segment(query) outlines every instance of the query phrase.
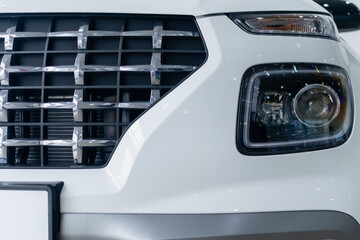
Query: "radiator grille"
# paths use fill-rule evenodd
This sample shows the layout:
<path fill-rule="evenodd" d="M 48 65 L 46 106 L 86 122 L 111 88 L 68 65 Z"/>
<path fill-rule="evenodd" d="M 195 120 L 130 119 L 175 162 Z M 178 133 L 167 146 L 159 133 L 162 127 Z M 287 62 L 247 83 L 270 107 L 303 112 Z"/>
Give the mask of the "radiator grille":
<path fill-rule="evenodd" d="M 0 18 L 0 79 L 1 83 L 0 98 L 0 167 L 66 168 L 71 167 L 101 167 L 107 163 L 117 142 L 128 127 L 137 117 L 200 66 L 206 59 L 206 52 L 204 44 L 193 17 L 181 16 L 101 15 L 96 14 L 86 15 L 60 15 L 5 15 Z"/>

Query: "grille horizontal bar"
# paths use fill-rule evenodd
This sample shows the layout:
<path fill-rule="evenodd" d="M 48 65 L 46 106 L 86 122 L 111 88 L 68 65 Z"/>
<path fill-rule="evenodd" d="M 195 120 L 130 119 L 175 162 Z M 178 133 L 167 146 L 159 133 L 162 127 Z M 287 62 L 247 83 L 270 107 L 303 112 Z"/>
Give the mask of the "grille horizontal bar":
<path fill-rule="evenodd" d="M 97 14 L 42 14 L 26 15 L 15 14 L 0 16 L 0 167 L 57 167 L 61 168 L 77 166 L 88 167 L 101 167 L 107 163 L 117 142 L 129 125 L 137 119 L 142 113 L 193 72 L 205 61 L 207 53 L 202 39 L 193 17 L 181 16 L 156 16 Z"/>
<path fill-rule="evenodd" d="M 21 109 L 23 110 L 28 109 L 73 109 L 77 104 L 68 102 L 46 103 L 42 103 L 20 102 L 8 102 L 2 105 L 2 109 L 8 110 Z M 78 108 L 83 109 L 97 109 L 112 108 L 135 109 L 145 109 L 150 106 L 150 102 L 141 102 L 121 103 L 99 102 L 83 102 L 79 104 Z"/>

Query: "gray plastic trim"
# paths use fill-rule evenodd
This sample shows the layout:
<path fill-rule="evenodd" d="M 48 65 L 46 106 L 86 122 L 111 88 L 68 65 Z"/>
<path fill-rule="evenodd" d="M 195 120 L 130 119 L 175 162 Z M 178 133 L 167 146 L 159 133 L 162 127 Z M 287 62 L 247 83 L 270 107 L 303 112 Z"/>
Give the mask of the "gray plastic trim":
<path fill-rule="evenodd" d="M 97 240 L 104 239 L 108 240 L 131 239 L 167 239 L 218 240 L 222 239 L 229 240 L 334 240 L 356 240 L 360 239 L 360 225 L 354 218 L 344 213 L 329 211 L 306 211 L 302 212 L 282 212 L 260 213 L 238 214 L 211 214 L 195 215 L 189 214 L 181 215 L 177 214 L 169 215 L 135 214 L 62 214 L 61 239 L 66 240 L 68 239 L 75 240 L 85 239 L 90 240 Z"/>

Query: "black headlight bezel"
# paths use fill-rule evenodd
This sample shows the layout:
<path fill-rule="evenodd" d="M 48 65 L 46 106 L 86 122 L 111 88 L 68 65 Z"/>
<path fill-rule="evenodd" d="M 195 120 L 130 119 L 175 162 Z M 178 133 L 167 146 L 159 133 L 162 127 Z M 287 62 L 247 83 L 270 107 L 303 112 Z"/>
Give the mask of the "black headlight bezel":
<path fill-rule="evenodd" d="M 331 148 L 339 146 L 345 143 L 349 138 L 352 131 L 354 119 L 354 111 L 353 94 L 349 76 L 343 68 L 337 66 L 325 64 L 286 63 L 280 64 L 266 64 L 253 66 L 246 71 L 242 80 L 239 99 L 236 138 L 236 144 L 238 149 L 242 154 L 249 155 L 271 155 L 280 154 L 295 153 L 318 150 Z M 244 133 L 247 133 L 245 128 L 248 123 L 250 124 L 250 118 L 246 120 L 244 115 L 246 107 L 246 97 L 250 80 L 257 74 L 261 74 L 265 73 L 270 75 L 275 72 L 279 75 L 281 73 L 284 77 L 290 79 L 297 76 L 300 72 L 291 70 L 296 68 L 301 69 L 309 69 L 308 77 L 315 76 L 318 74 L 327 74 L 326 77 L 331 79 L 336 77 L 331 75 L 335 73 L 344 77 L 346 82 L 347 99 L 346 108 L 346 122 L 347 126 L 343 129 L 341 136 L 334 138 L 334 135 L 330 136 L 324 140 L 324 138 L 318 139 L 315 138 L 308 142 L 303 142 L 299 141 L 299 143 L 287 145 L 281 142 L 275 146 L 263 147 L 250 147 L 245 144 Z M 285 75 L 289 72 L 288 76 Z"/>

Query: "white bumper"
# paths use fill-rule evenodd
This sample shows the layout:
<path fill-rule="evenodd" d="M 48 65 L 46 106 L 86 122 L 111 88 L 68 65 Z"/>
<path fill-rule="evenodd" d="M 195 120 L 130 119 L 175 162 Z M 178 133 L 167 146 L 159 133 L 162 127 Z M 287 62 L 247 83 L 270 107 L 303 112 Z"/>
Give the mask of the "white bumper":
<path fill-rule="evenodd" d="M 110 162 L 104 169 L 33 170 L 9 169 L 0 169 L 0 181 L 40 182 L 63 181 L 64 187 L 61 196 L 61 213 L 219 213 L 318 210 L 333 210 L 347 213 L 360 221 L 360 209 L 358 203 L 360 199 L 358 168 L 360 164 L 358 160 L 360 135 L 355 116 L 355 125 L 350 139 L 342 146 L 331 149 L 306 153 L 256 157 L 242 155 L 237 149 L 235 138 L 240 85 L 244 72 L 251 66 L 269 63 L 324 63 L 342 67 L 348 72 L 353 85 L 355 100 L 355 115 L 359 107 L 357 95 L 360 84 L 357 78 L 360 74 L 360 63 L 344 48 L 342 43 L 331 40 L 312 38 L 251 35 L 243 31 L 224 15 L 203 17 L 197 19 L 201 31 L 205 39 L 209 54 L 208 60 L 199 70 L 136 121 L 122 138 Z"/>

